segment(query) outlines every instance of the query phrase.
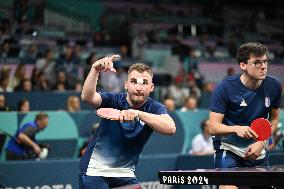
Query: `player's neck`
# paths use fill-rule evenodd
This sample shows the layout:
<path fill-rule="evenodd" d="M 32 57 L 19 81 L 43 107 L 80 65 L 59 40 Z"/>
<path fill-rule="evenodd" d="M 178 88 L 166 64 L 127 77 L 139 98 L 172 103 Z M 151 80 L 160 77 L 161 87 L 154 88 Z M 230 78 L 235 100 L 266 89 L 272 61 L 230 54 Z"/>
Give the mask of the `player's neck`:
<path fill-rule="evenodd" d="M 252 90 L 255 90 L 261 85 L 262 81 L 263 80 L 257 80 L 251 77 L 244 73 L 240 76 L 240 79 L 243 85 L 248 88 Z"/>

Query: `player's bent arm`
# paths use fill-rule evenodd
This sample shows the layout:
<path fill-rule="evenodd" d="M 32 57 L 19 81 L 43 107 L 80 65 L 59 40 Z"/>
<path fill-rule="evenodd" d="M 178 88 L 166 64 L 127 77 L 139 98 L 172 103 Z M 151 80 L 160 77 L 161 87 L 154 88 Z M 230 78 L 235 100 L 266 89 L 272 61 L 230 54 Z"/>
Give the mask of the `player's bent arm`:
<path fill-rule="evenodd" d="M 272 108 L 269 113 L 269 120 L 272 126 L 272 132 L 273 134 L 276 129 L 279 121 L 280 108 Z"/>
<path fill-rule="evenodd" d="M 223 118 L 224 118 L 224 114 L 214 112 L 210 111 L 209 118 L 209 131 L 211 135 L 224 135 L 236 133 L 236 126 L 228 126 L 224 124 L 222 124 Z"/>
<path fill-rule="evenodd" d="M 158 115 L 145 112 L 139 111 L 138 116 L 139 114 L 139 119 L 146 123 L 148 125 L 153 129 L 162 134 L 170 135 L 174 135 L 176 131 L 176 127 L 174 122 L 172 118 L 167 114 Z"/>
<path fill-rule="evenodd" d="M 20 143 L 25 145 L 29 146 L 34 149 L 38 149 L 39 147 L 34 141 L 29 138 L 29 136 L 25 135 L 27 134 L 21 133 L 18 135 L 18 139 Z"/>
<path fill-rule="evenodd" d="M 96 69 L 92 68 L 89 73 L 84 83 L 81 96 L 82 101 L 83 101 L 97 108 L 101 105 L 102 99 L 99 93 L 96 92 L 97 81 L 99 76 L 99 72 Z"/>

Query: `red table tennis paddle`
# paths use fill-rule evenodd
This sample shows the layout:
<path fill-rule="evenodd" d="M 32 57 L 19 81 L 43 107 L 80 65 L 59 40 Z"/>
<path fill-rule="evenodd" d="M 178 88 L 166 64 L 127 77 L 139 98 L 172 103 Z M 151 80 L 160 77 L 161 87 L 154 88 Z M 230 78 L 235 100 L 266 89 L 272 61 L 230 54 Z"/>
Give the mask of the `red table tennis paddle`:
<path fill-rule="evenodd" d="M 119 120 L 120 114 L 121 111 L 113 108 L 101 108 L 97 110 L 97 114 L 101 117 L 106 119 L 115 120 Z"/>
<path fill-rule="evenodd" d="M 262 118 L 258 118 L 256 119 L 252 122 L 250 126 L 252 130 L 254 130 L 258 136 L 257 140 L 259 141 L 263 141 L 268 139 L 271 135 L 272 130 L 271 129 L 271 123 L 266 119 Z"/>

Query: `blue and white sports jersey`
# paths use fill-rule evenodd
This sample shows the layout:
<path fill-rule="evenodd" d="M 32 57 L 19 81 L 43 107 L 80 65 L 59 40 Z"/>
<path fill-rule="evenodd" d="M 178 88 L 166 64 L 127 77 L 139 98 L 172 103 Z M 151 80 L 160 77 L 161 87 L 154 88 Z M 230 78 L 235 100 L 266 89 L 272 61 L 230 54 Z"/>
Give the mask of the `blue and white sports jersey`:
<path fill-rule="evenodd" d="M 223 124 L 230 126 L 237 125 L 245 126 L 249 126 L 254 119 L 259 118 L 268 118 L 269 111 L 273 108 L 279 108 L 281 104 L 281 93 L 282 89 L 279 81 L 274 78 L 270 76 L 266 76 L 262 83 L 258 89 L 254 90 L 249 89 L 243 85 L 240 79 L 240 75 L 236 75 L 226 78 L 218 85 L 213 94 L 212 100 L 211 102 L 210 111 L 219 113 L 224 114 Z M 246 148 L 251 144 L 255 141 L 251 139 L 245 139 L 238 137 L 235 133 L 230 135 L 222 136 L 218 136 L 213 137 L 213 142 L 215 150 L 222 149 L 229 150 L 243 158 Z M 258 159 L 263 158 L 265 154 L 265 150 L 263 150 L 261 155 Z"/>
<path fill-rule="evenodd" d="M 135 177 L 134 172 L 140 154 L 143 148 L 153 131 L 154 130 L 141 121 L 124 122 L 102 119 L 95 135 L 88 145 L 84 154 L 80 162 L 80 172 L 90 176 L 119 177 Z M 104 92 L 100 93 L 102 100 L 101 108 L 114 108 L 120 110 L 133 109 L 128 103 L 126 99 L 127 93 L 114 93 Z M 144 104 L 139 109 L 139 110 L 153 114 L 167 114 L 167 111 L 162 104 L 150 98 L 148 98 Z"/>

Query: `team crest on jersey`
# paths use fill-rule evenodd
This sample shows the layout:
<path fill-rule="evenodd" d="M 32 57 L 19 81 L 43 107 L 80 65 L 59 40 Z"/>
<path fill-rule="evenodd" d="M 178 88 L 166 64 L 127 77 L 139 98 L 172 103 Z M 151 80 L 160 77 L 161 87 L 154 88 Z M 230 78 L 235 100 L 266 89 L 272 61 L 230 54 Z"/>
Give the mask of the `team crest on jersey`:
<path fill-rule="evenodd" d="M 270 98 L 269 97 L 265 97 L 265 107 L 270 107 Z"/>
<path fill-rule="evenodd" d="M 145 121 L 144 123 L 141 119 L 140 122 L 140 124 L 144 126 L 145 125 Z"/>
<path fill-rule="evenodd" d="M 247 105 L 247 104 L 243 98 L 240 104 L 241 107 L 246 107 Z"/>

